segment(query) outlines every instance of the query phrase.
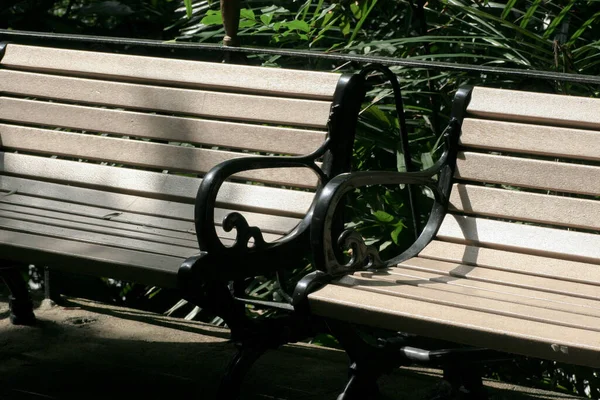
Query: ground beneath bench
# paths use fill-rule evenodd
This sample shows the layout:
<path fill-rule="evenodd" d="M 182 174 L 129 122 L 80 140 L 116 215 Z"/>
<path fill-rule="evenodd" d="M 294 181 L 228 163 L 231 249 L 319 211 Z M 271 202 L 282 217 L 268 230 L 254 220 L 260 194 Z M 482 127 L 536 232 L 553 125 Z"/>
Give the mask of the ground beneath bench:
<path fill-rule="evenodd" d="M 39 322 L 37 327 L 17 327 L 9 325 L 6 298 L 0 297 L 0 399 L 7 400 L 35 399 L 98 399 L 130 397 L 152 399 L 161 397 L 207 399 L 214 398 L 221 375 L 234 352 L 231 344 L 227 343 L 228 331 L 197 322 L 190 322 L 135 310 L 109 306 L 85 300 L 69 299 L 67 306 L 35 310 Z M 333 400 L 345 384 L 347 362 L 344 354 L 338 351 L 305 345 L 293 345 L 269 353 L 260 360 L 248 376 L 244 389 L 244 399 Z M 380 383 L 384 399 L 432 399 L 431 391 L 439 383 L 440 371 L 406 368 L 383 378 Z M 487 382 L 493 400 L 508 399 L 566 399 L 571 397 L 563 395 L 493 382 Z"/>

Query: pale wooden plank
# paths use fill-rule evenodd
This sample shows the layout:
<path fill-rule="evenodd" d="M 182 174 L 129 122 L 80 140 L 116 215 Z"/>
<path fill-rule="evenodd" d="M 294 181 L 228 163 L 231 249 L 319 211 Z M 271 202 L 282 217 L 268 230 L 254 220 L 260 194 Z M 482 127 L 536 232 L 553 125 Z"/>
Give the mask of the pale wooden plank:
<path fill-rule="evenodd" d="M 513 123 L 501 121 L 464 118 L 462 125 L 460 140 L 461 146 L 478 148 L 490 150 L 514 152 L 569 158 L 593 160 L 600 161 L 600 131 L 572 129 L 537 125 Z"/>
<path fill-rule="evenodd" d="M 372 279 L 354 276 L 340 279 L 335 284 L 358 289 L 393 296 L 399 298 L 395 301 L 401 301 L 406 298 L 436 304 L 449 306 L 467 310 L 479 311 L 491 314 L 490 318 L 499 315 L 513 317 L 529 321 L 536 321 L 555 325 L 595 331 L 600 333 L 600 318 L 586 315 L 580 315 L 570 311 L 553 310 L 543 307 L 538 307 L 521 303 L 478 296 L 476 291 L 467 289 L 462 293 L 436 289 L 428 283 L 420 286 L 404 284 L 402 279 L 389 280 L 375 275 Z"/>
<path fill-rule="evenodd" d="M 288 154 L 307 154 L 317 149 L 324 141 L 326 132 L 247 124 L 179 117 L 74 105 L 5 97 L 0 97 L 0 119 L 7 121 L 58 127 L 137 137 L 207 145 Z"/>
<path fill-rule="evenodd" d="M 600 195 L 600 167 L 551 161 L 545 161 L 467 152 L 460 152 L 458 157 L 455 177 L 459 179 L 526 187 L 554 191 L 593 195 L 594 196 Z"/>
<path fill-rule="evenodd" d="M 190 233 L 196 233 L 193 228 L 194 214 L 193 205 L 132 196 L 115 193 L 100 192 L 95 190 L 2 176 L 0 180 L 0 191 L 4 192 L 0 197 L 0 203 L 18 205 L 42 210 L 67 212 L 72 215 L 101 219 L 110 218 L 110 220 L 152 228 L 164 229 L 174 233 L 178 233 L 186 236 Z M 262 231 L 267 233 L 282 234 L 289 232 L 301 221 L 296 218 L 284 217 L 246 212 L 241 212 L 245 217 L 250 225 L 260 227 Z M 223 219 L 234 210 L 222 209 L 215 209 L 215 224 L 220 225 Z M 32 197 L 42 195 L 54 198 Z M 21 195 L 17 193 L 24 193 L 29 195 Z"/>
<path fill-rule="evenodd" d="M 600 366 L 600 340 L 597 332 L 498 315 L 492 315 L 480 311 L 468 310 L 411 299 L 398 300 L 393 296 L 359 290 L 331 284 L 309 295 L 310 309 L 314 314 L 360 324 L 400 331 L 513 353 L 596 367 Z"/>
<path fill-rule="evenodd" d="M 450 209 L 459 211 L 469 214 L 491 216 L 509 219 L 593 230 L 600 230 L 600 201 L 589 200 L 562 196 L 547 195 L 511 190 L 507 190 L 478 186 L 459 184 L 454 184 L 450 198 Z"/>
<path fill-rule="evenodd" d="M 33 222 L 18 220 L 10 218 L 0 217 L 0 229 L 53 237 L 62 238 L 85 243 L 98 244 L 117 248 L 134 250 L 175 257 L 186 258 L 198 253 L 200 250 L 194 248 L 160 243 L 151 243 L 146 240 L 142 240 L 122 237 L 116 237 L 112 234 L 104 234 L 63 227 L 42 224 Z"/>
<path fill-rule="evenodd" d="M 0 250 L 5 258 L 16 261 L 39 264 L 86 274 L 99 275 L 147 284 L 173 288 L 177 288 L 177 272 L 184 258 L 160 255 L 64 239 L 0 229 Z"/>
<path fill-rule="evenodd" d="M 109 201 L 113 194 L 104 191 L 120 192 L 128 194 L 142 195 L 159 199 L 193 204 L 201 180 L 196 178 L 100 165 L 10 153 L 0 152 L 0 169 L 6 173 L 26 177 L 64 182 L 73 185 L 93 186 L 102 189 L 92 192 Z M 314 193 L 234 183 L 225 183 L 218 194 L 217 207 L 239 209 L 277 215 L 303 217 L 311 204 Z M 68 189 L 61 184 L 52 188 L 55 193 Z M 19 184 L 15 187 L 8 186 L 8 190 L 24 190 L 23 185 Z M 85 198 L 91 197 L 91 192 L 86 192 Z"/>
<path fill-rule="evenodd" d="M 549 292 L 574 297 L 578 297 L 596 300 L 600 300 L 600 288 L 596 285 L 572 282 L 549 278 L 528 275 L 512 272 L 498 270 L 452 262 L 435 260 L 417 257 L 403 262 L 398 265 L 399 267 L 418 270 L 450 276 L 475 280 L 492 283 L 505 285 Z"/>
<path fill-rule="evenodd" d="M 216 118 L 323 128 L 327 123 L 331 103 L 324 101 L 281 98 L 163 87 L 40 74 L 0 69 L 0 92 L 23 96 L 37 97 L 99 105 L 165 112 Z"/>
<path fill-rule="evenodd" d="M 170 238 L 176 239 L 178 244 L 182 245 L 197 246 L 197 239 L 191 222 L 178 221 L 188 229 L 180 230 L 166 229 L 162 227 L 151 226 L 147 224 L 125 222 L 118 219 L 120 213 L 114 212 L 105 212 L 104 215 L 99 214 L 93 215 L 83 215 L 70 212 L 69 207 L 65 207 L 52 210 L 28 206 L 26 201 L 27 197 L 15 195 L 0 197 L 0 211 L 4 212 L 6 211 L 21 214 L 29 218 L 36 216 L 70 222 L 82 223 L 95 226 L 119 229 L 132 232 L 139 232 L 153 236 L 159 240 L 164 237 L 166 241 Z M 16 204 L 5 202 L 3 197 L 19 197 L 21 201 L 14 199 Z M 60 203 L 66 205 L 69 203 Z"/>
<path fill-rule="evenodd" d="M 395 267 L 374 272 L 366 271 L 354 273 L 355 276 L 395 282 L 417 286 L 424 286 L 433 289 L 465 294 L 486 298 L 499 300 L 549 309 L 570 312 L 578 314 L 600 317 L 600 301 L 546 292 L 534 289 L 528 289 L 456 277 L 450 277 L 443 274 L 428 272 L 408 268 Z"/>
<path fill-rule="evenodd" d="M 181 86 L 288 96 L 328 99 L 332 99 L 340 74 L 324 72 L 318 72 L 217 63 L 105 53 L 9 44 L 0 65 L 6 67 L 56 73 L 63 73 L 84 76 L 145 81 Z"/>
<path fill-rule="evenodd" d="M 591 98 L 530 92 L 498 89 L 479 87 L 474 87 L 467 109 L 467 114 L 493 119 L 538 123 L 548 125 L 557 125 L 578 128 L 600 129 L 600 100 Z"/>
<path fill-rule="evenodd" d="M 518 272 L 530 275 L 595 285 L 600 285 L 600 265 L 579 262 L 500 250 L 434 240 L 419 253 L 419 257 L 470 265 L 474 265 L 512 272 Z"/>
<path fill-rule="evenodd" d="M 18 150 L 46 154 L 125 164 L 150 168 L 171 170 L 175 172 L 198 173 L 205 173 L 218 164 L 231 159 L 250 156 L 249 154 L 154 143 L 144 141 L 105 137 L 96 135 L 74 133 L 4 124 L 0 124 L 0 134 L 3 148 L 10 150 Z M 317 176 L 308 168 L 280 168 L 246 171 L 235 175 L 235 177 L 272 184 L 314 188 L 318 182 Z"/>
<path fill-rule="evenodd" d="M 438 239 L 454 242 L 511 251 L 516 251 L 529 254 L 559 258 L 596 264 L 600 264 L 600 235 L 505 222 L 448 214 L 445 218 L 437 235 Z"/>

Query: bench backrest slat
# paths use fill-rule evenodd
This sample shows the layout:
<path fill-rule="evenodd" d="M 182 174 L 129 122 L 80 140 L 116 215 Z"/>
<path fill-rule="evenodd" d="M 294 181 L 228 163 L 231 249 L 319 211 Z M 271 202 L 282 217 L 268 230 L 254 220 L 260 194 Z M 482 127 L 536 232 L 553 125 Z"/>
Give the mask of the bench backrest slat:
<path fill-rule="evenodd" d="M 0 153 L 0 163 L 5 173 L 26 178 L 35 178 L 127 194 L 146 196 L 153 198 L 193 204 L 201 180 L 191 177 L 124 168 L 117 168 L 103 165 L 9 153 Z M 217 205 L 224 208 L 239 209 L 276 215 L 302 217 L 309 208 L 314 193 L 253 185 L 225 183 L 217 198 Z M 8 187 L 9 191 L 16 189 Z"/>
<path fill-rule="evenodd" d="M 449 211 L 437 235 L 437 239 L 450 245 L 465 245 L 471 248 L 487 248 L 508 253 L 519 253 L 524 257 L 538 256 L 600 265 L 600 99 L 475 87 L 467 107 L 459 143 L 454 183 L 449 200 Z M 582 281 L 588 281 L 584 269 L 573 273 Z M 472 255 L 464 263 L 477 265 L 477 254 Z M 528 274 L 526 265 L 513 265 L 518 270 Z M 421 254 L 431 254 L 433 250 L 427 248 Z"/>
<path fill-rule="evenodd" d="M 331 103 L 326 101 L 261 96 L 166 87 L 51 75 L 0 69 L 0 91 L 8 94 L 56 100 L 151 111 L 225 119 L 250 121 L 261 123 L 287 124 L 310 127 L 325 127 L 328 117 Z"/>
<path fill-rule="evenodd" d="M 143 138 L 163 140 L 229 148 L 240 148 L 257 151 L 287 154 L 307 154 L 317 149 L 325 139 L 326 132 L 306 129 L 293 129 L 280 127 L 171 116 L 93 107 L 80 106 L 6 97 L 0 97 L 0 119 L 9 122 L 41 125 Z M 283 136 L 287 140 L 280 140 Z"/>
<path fill-rule="evenodd" d="M 1 64 L 16 69 L 101 78 L 108 78 L 133 81 L 147 81 L 174 86 L 228 91 L 292 97 L 332 100 L 339 77 L 335 74 L 320 72 L 279 69 L 275 68 L 267 71 L 263 68 L 226 64 L 220 65 L 213 63 L 137 56 L 72 50 L 10 44 L 7 48 Z"/>
<path fill-rule="evenodd" d="M 2 137 L 2 146 L 7 150 L 35 151 L 44 154 L 75 157 L 83 159 L 119 163 L 150 168 L 196 173 L 205 173 L 215 165 L 226 160 L 240 157 L 239 153 L 190 147 L 177 146 L 141 141 L 137 141 L 93 135 L 86 135 L 52 130 L 0 124 L 0 130 Z M 311 171 L 304 168 L 283 168 L 278 169 L 253 170 L 240 173 L 233 176 L 266 183 L 286 185 L 291 184 L 298 187 L 314 187 L 317 183 L 317 176 Z"/>

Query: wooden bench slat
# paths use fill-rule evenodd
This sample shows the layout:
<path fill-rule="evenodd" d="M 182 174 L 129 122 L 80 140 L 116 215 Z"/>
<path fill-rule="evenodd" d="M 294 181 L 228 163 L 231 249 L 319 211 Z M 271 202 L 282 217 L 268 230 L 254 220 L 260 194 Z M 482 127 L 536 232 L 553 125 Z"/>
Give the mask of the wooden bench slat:
<path fill-rule="evenodd" d="M 97 105 L 166 112 L 207 117 L 322 128 L 326 126 L 330 110 L 331 103 L 324 101 L 281 98 L 163 87 L 49 75 L 0 69 L 0 92 L 23 96 L 38 97 Z"/>
<path fill-rule="evenodd" d="M 7 150 L 18 150 L 52 155 L 65 156 L 93 160 L 119 163 L 150 168 L 192 173 L 206 173 L 214 166 L 226 160 L 248 156 L 248 154 L 197 148 L 105 137 L 96 135 L 74 133 L 4 124 L 0 124 L 0 136 L 3 148 Z M 306 168 L 283 168 L 247 171 L 235 175 L 235 177 L 259 181 L 265 183 L 312 188 L 316 187 L 318 180 L 314 172 Z"/>
<path fill-rule="evenodd" d="M 546 190 L 584 194 L 595 196 L 600 195 L 600 167 L 594 166 L 528 159 L 467 152 L 460 152 L 458 157 L 455 177 L 459 179 L 526 187 Z"/>
<path fill-rule="evenodd" d="M 529 321 L 534 321 L 548 323 L 554 325 L 592 330 L 600 333 L 600 318 L 586 315 L 575 314 L 575 310 L 566 312 L 509 301 L 513 299 L 501 300 L 478 296 L 475 290 L 465 289 L 463 293 L 435 289 L 429 282 L 424 282 L 420 285 L 403 284 L 403 278 L 394 277 L 373 275 L 372 279 L 360 277 L 344 278 L 336 282 L 336 285 L 351 287 L 363 290 L 402 298 L 406 298 L 468 310 L 481 311 L 491 314 L 490 319 L 497 315 L 501 315 L 518 318 Z"/>
<path fill-rule="evenodd" d="M 600 265 L 579 262 L 512 252 L 434 240 L 419 253 L 419 257 L 485 267 L 537 276 L 600 286 Z"/>
<path fill-rule="evenodd" d="M 64 187 L 56 184 L 3 176 L 0 180 L 0 191 L 7 192 L 0 194 L 0 203 L 24 206 L 37 209 L 51 211 L 63 211 L 73 215 L 101 219 L 110 216 L 110 220 L 152 228 L 158 228 L 181 234 L 186 236 L 195 230 L 189 226 L 194 219 L 193 205 L 177 203 L 113 193 L 100 192 L 90 189 L 68 187 L 59 193 L 52 192 L 57 186 Z M 245 217 L 250 225 L 260 227 L 264 233 L 284 234 L 292 230 L 300 221 L 300 219 L 246 212 L 241 212 Z M 223 219 L 234 210 L 215 209 L 215 224 L 220 225 Z M 30 195 L 9 194 L 13 190 Z M 53 198 L 32 197 L 41 195 Z M 84 204 L 76 203 L 84 200 Z M 20 189 L 10 189 L 16 187 Z"/>
<path fill-rule="evenodd" d="M 294 155 L 310 153 L 318 148 L 325 140 L 326 132 L 322 131 L 296 129 L 190 118 L 151 114 L 147 113 L 100 108 L 5 97 L 0 97 L 0 120 L 18 123 L 36 124 L 128 136 L 225 147 Z"/>
<path fill-rule="evenodd" d="M 467 109 L 468 115 L 474 115 L 491 119 L 505 120 L 581 128 L 600 129 L 600 115 L 598 111 L 600 107 L 600 100 L 591 98 L 551 94 L 535 93 L 531 92 L 475 87 L 473 91 Z"/>
<path fill-rule="evenodd" d="M 600 131 L 596 131 L 573 129 L 490 120 L 466 118 L 463 122 L 461 131 L 460 142 L 461 146 L 490 150 L 514 152 L 569 158 L 593 160 L 600 161 Z"/>
<path fill-rule="evenodd" d="M 450 200 L 450 209 L 459 211 L 469 214 L 489 216 L 577 228 L 593 230 L 600 230 L 600 201 L 589 200 L 562 196 L 547 195 L 511 190 L 507 190 L 478 186 L 459 184 L 455 184 L 452 189 Z"/>
<path fill-rule="evenodd" d="M 187 226 L 187 230 L 180 230 L 166 229 L 163 227 L 151 226 L 147 224 L 131 223 L 118 220 L 119 213 L 112 212 L 108 212 L 103 215 L 84 215 L 71 213 L 67 208 L 51 210 L 28 206 L 22 201 L 15 204 L 5 202 L 0 197 L 0 212 L 5 212 L 18 213 L 29 218 L 36 216 L 47 218 L 91 225 L 95 226 L 120 229 L 125 231 L 138 232 L 152 237 L 148 240 L 159 240 L 164 237 L 167 241 L 171 239 L 176 240 L 172 243 L 177 243 L 184 246 L 196 246 L 196 236 L 194 230 L 190 222 L 176 221 L 183 225 Z M 10 195 L 9 197 L 14 197 L 19 195 Z M 19 196 L 21 200 L 26 196 Z"/>
<path fill-rule="evenodd" d="M 561 281 L 557 279 L 534 276 L 517 273 L 467 265 L 460 263 L 428 259 L 419 257 L 413 258 L 399 264 L 399 267 L 418 270 L 480 281 L 537 290 L 543 291 L 575 297 L 580 297 L 595 300 L 600 300 L 600 289 L 599 285 L 585 284 L 565 281 Z"/>
<path fill-rule="evenodd" d="M 534 289 L 528 289 L 456 277 L 450 277 L 436 273 L 428 272 L 406 268 L 396 267 L 382 272 L 362 272 L 354 274 L 363 277 L 372 277 L 378 280 L 383 280 L 405 284 L 423 286 L 434 289 L 457 293 L 461 293 L 485 298 L 505 301 L 553 310 L 557 310 L 592 316 L 600 317 L 600 301 L 541 291 Z"/>
<path fill-rule="evenodd" d="M 501 351 L 595 367 L 600 366 L 600 343 L 597 332 L 498 315 L 492 315 L 480 311 L 468 310 L 410 299 L 397 300 L 392 296 L 348 288 L 331 284 L 309 295 L 310 309 L 314 314 L 360 324 L 365 324 L 386 329 L 413 333 L 480 347 L 492 347 Z"/>
<path fill-rule="evenodd" d="M 121 237 L 117 237 L 112 234 L 104 234 L 44 224 L 13 219 L 11 218 L 0 217 L 0 229 L 53 237 L 61 238 L 88 243 L 99 244 L 112 247 L 141 251 L 155 254 L 186 258 L 199 252 L 196 246 L 196 248 L 156 243 L 150 243 L 144 240 Z"/>
<path fill-rule="evenodd" d="M 179 86 L 241 91 L 261 94 L 328 99 L 332 99 L 340 75 L 335 73 L 307 71 L 224 64 L 173 59 L 94 52 L 9 44 L 1 63 L 3 67 L 95 77 L 107 77 L 113 79 L 122 79 L 178 85 Z"/>
<path fill-rule="evenodd" d="M 94 164 L 0 152 L 0 169 L 6 173 L 31 178 L 61 181 L 70 184 L 93 186 L 105 191 L 115 191 L 127 194 L 143 195 L 159 199 L 183 202 L 193 204 L 201 181 L 196 178 L 123 168 L 118 168 Z M 311 204 L 314 194 L 312 193 L 251 185 L 224 183 L 217 198 L 217 207 L 240 209 L 268 214 L 297 217 L 303 217 Z M 107 192 L 103 194 L 96 190 L 100 198 L 107 198 L 113 195 Z M 54 188 L 55 192 L 69 189 L 61 185 Z M 14 187 L 7 190 L 19 189 Z"/>
<path fill-rule="evenodd" d="M 116 237 L 137 239 L 149 242 L 160 243 L 188 248 L 193 251 L 197 249 L 197 244 L 193 240 L 189 240 L 161 235 L 139 229 L 133 230 L 107 221 L 103 224 L 95 223 L 99 221 L 73 216 L 71 220 L 64 218 L 68 215 L 56 215 L 60 213 L 38 212 L 19 209 L 17 210 L 8 210 L 0 206 L 0 218 L 10 219 L 27 222 L 43 224 L 48 226 L 61 227 L 93 233 L 97 233 L 109 235 Z M 193 239 L 195 235 L 188 235 Z M 224 237 L 230 236 L 225 233 Z"/>
<path fill-rule="evenodd" d="M 184 259 L 179 257 L 173 257 L 94 244 L 58 238 L 5 230 L 0 229 L 0 250 L 5 257 L 11 260 L 38 264 L 85 274 L 109 276 L 113 278 L 170 288 L 177 288 L 177 271 Z"/>
<path fill-rule="evenodd" d="M 552 257 L 595 264 L 600 264 L 600 235 L 505 222 L 447 214 L 437 235 L 437 239 L 459 243 L 476 245 L 503 250 L 515 251 L 528 254 Z"/>

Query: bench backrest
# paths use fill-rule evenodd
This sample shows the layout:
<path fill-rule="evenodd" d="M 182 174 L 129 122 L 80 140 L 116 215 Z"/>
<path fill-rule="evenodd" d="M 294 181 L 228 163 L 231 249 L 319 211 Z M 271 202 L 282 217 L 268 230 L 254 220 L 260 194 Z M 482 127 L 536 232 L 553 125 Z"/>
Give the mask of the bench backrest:
<path fill-rule="evenodd" d="M 1 164 L 3 174 L 15 177 L 30 178 L 164 200 L 193 203 L 201 176 L 217 164 L 225 160 L 257 153 L 266 154 L 301 155 L 313 152 L 325 141 L 330 110 L 341 74 L 256 67 L 8 44 L 1 49 L 0 60 L 0 135 L 2 143 Z M 282 233 L 295 225 L 296 218 L 301 218 L 311 203 L 318 179 L 310 169 L 289 168 L 251 171 L 237 175 L 238 183 L 228 183 L 218 200 L 221 207 L 283 217 L 281 227 L 271 224 L 267 231 Z M 280 187 L 308 189 L 302 191 L 285 189 Z M 257 182 L 261 185 L 246 185 L 246 181 Z M 0 189 L 11 190 L 10 182 Z"/>
<path fill-rule="evenodd" d="M 424 255 L 449 254 L 458 261 L 491 266 L 497 265 L 502 259 L 512 258 L 509 264 L 518 269 L 535 268 L 509 254 L 514 252 L 571 261 L 573 269 L 568 273 L 573 279 L 600 284 L 600 273 L 588 276 L 589 269 L 577 269 L 581 262 L 600 265 L 600 99 L 504 90 L 476 87 L 472 92 L 463 123 L 454 182 L 450 200 L 450 210 L 437 235 L 438 242 L 433 242 L 425 251 Z M 500 250 L 495 252 L 487 252 L 478 248 Z M 462 244 L 467 246 L 454 246 L 447 242 Z"/>

